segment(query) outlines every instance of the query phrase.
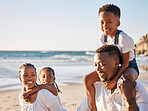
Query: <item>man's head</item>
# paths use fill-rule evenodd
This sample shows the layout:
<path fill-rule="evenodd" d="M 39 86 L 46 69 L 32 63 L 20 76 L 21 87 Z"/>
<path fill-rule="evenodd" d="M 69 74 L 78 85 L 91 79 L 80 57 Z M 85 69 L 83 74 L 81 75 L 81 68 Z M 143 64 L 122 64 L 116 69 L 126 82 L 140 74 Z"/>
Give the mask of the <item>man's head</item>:
<path fill-rule="evenodd" d="M 100 23 L 101 31 L 106 35 L 112 37 L 114 37 L 117 31 L 118 26 L 120 25 L 120 11 L 119 7 L 116 6 L 112 4 L 109 4 L 105 5 L 99 9 L 99 15 Z"/>
<path fill-rule="evenodd" d="M 107 82 L 105 81 L 111 80 L 115 77 L 117 72 L 118 72 L 119 66 L 119 60 L 120 52 L 118 48 L 118 47 L 111 45 L 105 45 L 107 46 L 103 46 L 97 49 L 96 52 L 95 56 L 94 57 L 95 70 L 96 70 L 98 74 L 100 79 L 103 82 Z"/>

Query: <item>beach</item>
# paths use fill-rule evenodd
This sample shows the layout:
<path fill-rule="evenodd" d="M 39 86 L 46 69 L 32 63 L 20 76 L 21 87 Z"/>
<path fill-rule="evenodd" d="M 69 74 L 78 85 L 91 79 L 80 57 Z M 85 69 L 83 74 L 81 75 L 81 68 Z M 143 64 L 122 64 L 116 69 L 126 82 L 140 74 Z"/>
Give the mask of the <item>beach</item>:
<path fill-rule="evenodd" d="M 63 107 L 69 111 L 76 111 L 77 107 L 81 104 L 86 94 L 85 91 L 82 80 L 83 76 L 88 73 L 93 71 L 94 69 L 93 58 L 95 53 L 91 51 L 50 51 L 46 52 L 38 51 L 6 51 L 4 52 L 0 52 L 0 104 L 0 111 L 20 111 L 20 107 L 18 97 L 22 87 L 23 87 L 22 83 L 20 82 L 18 78 L 19 76 L 18 71 L 20 66 L 26 62 L 31 63 L 36 67 L 37 71 L 37 75 L 38 75 L 40 70 L 44 67 L 52 67 L 55 71 L 56 81 L 58 84 L 62 93 L 59 93 Z M 138 78 L 139 81 L 143 83 L 147 90 L 148 92 L 148 73 L 145 68 L 140 69 L 140 75 Z M 137 56 L 137 60 L 138 66 L 141 65 L 148 66 L 148 57 L 141 56 Z M 41 83 L 38 81 L 37 79 L 37 83 Z"/>
<path fill-rule="evenodd" d="M 86 94 L 85 91 L 83 84 L 69 84 L 69 86 L 60 86 L 61 91 L 63 92 L 58 95 L 60 96 L 63 107 L 67 109 L 69 111 L 76 111 L 77 107 L 80 105 L 84 98 Z M 20 107 L 19 103 L 18 96 L 21 91 L 19 90 L 15 90 L 11 91 L 6 91 L 0 92 L 0 111 L 20 111 Z M 141 82 L 148 80 L 148 72 L 143 72 L 145 73 L 141 73 L 138 79 L 138 81 L 142 81 Z M 148 86 L 145 86 L 147 90 L 148 92 Z"/>

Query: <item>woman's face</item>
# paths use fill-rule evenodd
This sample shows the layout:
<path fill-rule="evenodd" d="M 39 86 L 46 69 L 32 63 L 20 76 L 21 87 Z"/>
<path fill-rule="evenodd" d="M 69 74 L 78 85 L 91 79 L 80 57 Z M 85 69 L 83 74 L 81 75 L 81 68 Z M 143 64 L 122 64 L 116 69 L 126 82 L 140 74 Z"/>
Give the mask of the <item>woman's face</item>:
<path fill-rule="evenodd" d="M 31 66 L 26 66 L 26 67 L 22 69 L 19 77 L 20 80 L 23 84 L 25 88 L 29 90 L 30 89 L 34 87 L 36 82 L 37 77 L 35 69 Z"/>
<path fill-rule="evenodd" d="M 54 82 L 55 78 L 52 71 L 47 71 L 49 70 L 45 69 L 41 71 L 39 77 L 39 81 L 43 84 L 52 84 Z"/>

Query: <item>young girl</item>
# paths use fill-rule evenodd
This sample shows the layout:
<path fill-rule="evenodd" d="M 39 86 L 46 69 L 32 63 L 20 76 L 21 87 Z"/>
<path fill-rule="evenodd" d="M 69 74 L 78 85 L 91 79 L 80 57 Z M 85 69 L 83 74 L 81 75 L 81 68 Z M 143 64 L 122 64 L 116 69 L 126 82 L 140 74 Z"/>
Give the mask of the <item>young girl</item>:
<path fill-rule="evenodd" d="M 32 89 L 36 86 L 36 78 L 37 80 L 36 68 L 34 67 L 35 66 L 29 63 L 25 63 L 27 64 L 23 64 L 19 69 L 19 78 L 22 83 L 23 83 L 24 87 L 21 94 L 19 95 L 19 99 L 21 107 L 21 111 L 64 111 L 64 110 L 60 102 L 59 103 L 59 98 L 51 93 L 51 92 L 45 89 L 42 89 L 38 91 L 38 92 L 31 95 L 28 96 L 30 97 L 23 97 L 23 93 L 24 93 Z M 52 85 L 50 88 L 51 90 L 52 88 L 54 92 L 54 89 Z"/>
<path fill-rule="evenodd" d="M 104 83 L 107 89 L 111 89 L 114 87 L 121 75 L 121 74 L 125 74 L 127 76 L 131 83 L 135 83 L 134 82 L 137 78 L 139 74 L 139 72 L 135 58 L 134 51 L 134 42 L 132 38 L 128 36 L 125 32 L 122 31 L 117 29 L 120 24 L 120 8 L 112 4 L 108 4 L 106 5 L 105 5 L 99 9 L 99 15 L 101 30 L 104 33 L 100 36 L 100 40 L 101 46 L 104 45 L 115 45 L 118 47 L 122 54 L 122 63 L 120 69 L 117 74 L 117 76 L 113 79 Z M 86 90 L 90 103 L 92 107 L 92 111 L 97 111 L 95 103 L 95 89 L 93 84 L 97 81 L 101 81 L 100 80 L 96 71 L 92 72 L 92 73 L 85 75 L 83 79 Z M 104 65 L 105 64 L 100 64 L 100 67 L 103 67 Z M 111 82 L 111 86 L 110 84 Z"/>

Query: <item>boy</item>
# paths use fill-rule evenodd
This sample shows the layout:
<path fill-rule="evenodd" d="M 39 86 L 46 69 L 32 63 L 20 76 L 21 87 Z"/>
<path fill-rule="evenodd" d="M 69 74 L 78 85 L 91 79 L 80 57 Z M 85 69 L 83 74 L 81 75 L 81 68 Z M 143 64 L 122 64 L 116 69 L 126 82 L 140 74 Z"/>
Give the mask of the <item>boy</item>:
<path fill-rule="evenodd" d="M 108 90 L 113 88 L 122 74 L 124 73 L 128 78 L 131 83 L 135 83 L 133 82 L 137 79 L 139 72 L 135 58 L 134 51 L 134 42 L 132 38 L 122 31 L 117 29 L 120 24 L 120 8 L 112 4 L 108 4 L 106 5 L 105 5 L 99 9 L 100 28 L 103 33 L 100 37 L 100 40 L 101 46 L 106 45 L 116 45 L 119 49 L 122 54 L 122 61 L 120 69 L 117 74 L 115 78 L 110 80 L 109 82 L 105 82 L 106 87 Z M 92 111 L 97 111 L 96 105 L 95 102 L 95 91 L 94 84 L 96 81 L 100 81 L 100 79 L 97 74 L 96 71 L 93 71 L 92 73 L 85 75 L 83 79 L 86 90 L 87 95 L 92 108 Z M 104 67 L 105 64 L 100 64 L 101 67 Z M 134 94 L 134 91 L 133 92 Z"/>

